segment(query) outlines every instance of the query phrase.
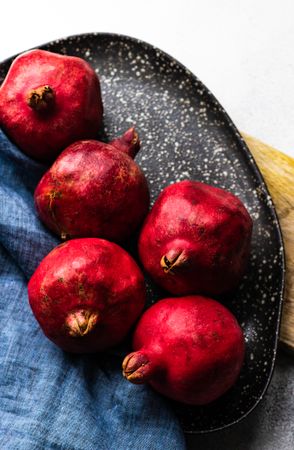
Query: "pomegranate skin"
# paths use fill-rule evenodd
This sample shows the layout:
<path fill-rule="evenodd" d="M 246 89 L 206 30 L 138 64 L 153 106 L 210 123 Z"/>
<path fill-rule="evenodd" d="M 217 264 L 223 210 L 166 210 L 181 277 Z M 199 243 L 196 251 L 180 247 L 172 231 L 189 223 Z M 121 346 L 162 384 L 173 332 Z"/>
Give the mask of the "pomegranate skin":
<path fill-rule="evenodd" d="M 149 193 L 147 181 L 142 171 L 129 155 L 134 155 L 139 145 L 138 136 L 132 127 L 120 138 L 108 144 L 97 141 L 79 141 L 73 144 L 63 151 L 52 166 L 45 174 L 39 183 L 35 191 L 35 205 L 40 218 L 50 229 L 64 239 L 75 237 L 99 237 L 120 242 L 129 237 L 142 222 L 148 211 L 149 205 Z"/>
<path fill-rule="evenodd" d="M 45 335 L 63 350 L 76 353 L 87 353 L 101 351 L 118 343 L 125 337 L 131 326 L 139 316 L 145 304 L 145 284 L 143 276 L 137 265 L 130 255 L 116 244 L 101 239 L 91 238 L 70 240 L 58 246 L 49 253 L 42 261 L 29 281 L 28 288 L 29 302 L 33 312 Z"/>
<path fill-rule="evenodd" d="M 225 393 L 237 380 L 243 363 L 245 350 L 243 333 L 234 316 L 222 305 L 216 301 L 209 298 L 198 296 L 186 296 L 188 297 L 168 298 L 160 301 L 147 310 L 140 319 L 134 334 L 133 347 L 135 351 L 126 357 L 123 363 L 123 374 L 130 381 L 136 384 L 148 382 L 155 390 L 170 398 L 183 403 L 194 405 L 202 405 L 212 402 Z"/>
<path fill-rule="evenodd" d="M 187 180 L 170 185 L 162 191 L 145 221 L 140 234 L 138 247 L 140 258 L 145 268 L 158 284 L 165 289 L 175 295 L 186 295 L 196 293 L 214 296 L 228 292 L 235 288 L 239 283 L 246 269 L 249 256 L 252 231 L 252 220 L 242 202 L 235 196 L 227 191 L 199 182 Z"/>
<path fill-rule="evenodd" d="M 67 146 L 79 139 L 87 139 L 95 137 L 102 122 L 103 110 L 99 81 L 95 72 L 88 63 L 81 58 L 61 55 L 46 51 L 37 49 L 22 54 L 14 60 L 0 89 L 0 124 L 13 141 L 29 156 L 43 162 L 52 161 Z"/>

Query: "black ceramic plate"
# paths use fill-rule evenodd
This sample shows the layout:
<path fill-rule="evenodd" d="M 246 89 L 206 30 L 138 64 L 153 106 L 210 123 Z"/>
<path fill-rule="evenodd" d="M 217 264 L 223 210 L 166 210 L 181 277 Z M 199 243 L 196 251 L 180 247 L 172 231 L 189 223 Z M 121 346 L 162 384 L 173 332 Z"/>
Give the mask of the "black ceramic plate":
<path fill-rule="evenodd" d="M 240 197 L 247 207 L 254 221 L 251 259 L 248 272 L 237 292 L 230 299 L 223 299 L 238 319 L 244 331 L 246 339 L 246 359 L 240 378 L 235 386 L 219 400 L 205 407 L 190 407 L 171 403 L 186 432 L 205 432 L 223 428 L 240 420 L 254 408 L 263 396 L 269 383 L 274 365 L 278 336 L 283 290 L 284 261 L 281 234 L 271 199 L 252 157 L 235 127 L 221 106 L 205 86 L 183 66 L 160 50 L 140 41 L 119 35 L 98 33 L 71 37 L 46 44 L 43 48 L 60 53 L 79 56 L 88 60 L 100 75 L 105 110 L 104 123 L 104 133 L 107 138 L 115 137 L 134 123 L 142 139 L 142 149 L 136 159 L 148 177 L 153 201 L 164 187 L 173 182 L 185 179 L 194 179 L 227 189 Z M 12 59 L 0 64 L 0 84 L 3 80 Z M 149 283 L 149 301 L 155 301 L 161 294 Z"/>

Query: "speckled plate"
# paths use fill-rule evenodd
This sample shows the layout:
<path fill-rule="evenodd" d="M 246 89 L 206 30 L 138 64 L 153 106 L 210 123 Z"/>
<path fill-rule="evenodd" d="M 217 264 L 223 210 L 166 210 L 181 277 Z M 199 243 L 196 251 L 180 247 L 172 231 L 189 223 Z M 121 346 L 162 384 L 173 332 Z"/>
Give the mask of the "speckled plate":
<path fill-rule="evenodd" d="M 185 179 L 194 179 L 227 189 L 240 197 L 247 207 L 254 221 L 252 251 L 248 272 L 237 292 L 229 298 L 223 300 L 236 316 L 244 331 L 246 339 L 246 360 L 239 379 L 235 386 L 219 400 L 205 407 L 192 407 L 171 403 L 186 432 L 205 432 L 220 429 L 237 422 L 248 414 L 263 397 L 270 381 L 274 365 L 278 336 L 283 290 L 284 258 L 280 231 L 275 212 L 268 191 L 249 151 L 232 122 L 218 102 L 209 91 L 191 72 L 165 53 L 145 43 L 125 36 L 98 33 L 75 36 L 50 43 L 42 47 L 55 52 L 79 56 L 88 60 L 100 75 L 105 110 L 103 138 L 112 138 L 133 124 L 137 126 L 142 142 L 142 150 L 136 158 L 148 177 L 153 201 L 164 187 L 173 182 Z M 165 295 L 149 282 L 149 301 L 152 302 Z M 12 59 L 0 64 L 0 84 L 5 75 Z"/>

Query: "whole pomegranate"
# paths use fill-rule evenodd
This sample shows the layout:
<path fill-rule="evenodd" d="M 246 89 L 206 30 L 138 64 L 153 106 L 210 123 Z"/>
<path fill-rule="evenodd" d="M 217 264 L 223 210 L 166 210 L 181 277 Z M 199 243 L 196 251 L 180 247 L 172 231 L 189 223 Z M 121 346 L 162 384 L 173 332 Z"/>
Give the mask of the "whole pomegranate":
<path fill-rule="evenodd" d="M 31 278 L 28 285 L 29 302 L 34 314 L 46 336 L 64 350 L 77 353 L 84 353 L 101 351 L 120 342 L 125 336 L 134 322 L 142 311 L 145 301 L 145 285 L 143 275 L 135 262 L 128 253 L 117 245 L 102 239 L 88 238 L 69 241 L 58 246 L 49 253 L 42 261 Z"/>
<path fill-rule="evenodd" d="M 35 191 L 35 205 L 41 220 L 54 232 L 64 239 L 75 237 L 99 237 L 117 241 L 122 241 L 131 235 L 143 220 L 149 209 L 149 192 L 146 179 L 140 168 L 132 159 L 138 150 L 140 145 L 137 133 L 132 127 L 121 137 L 108 144 L 97 141 L 79 141 L 73 144 L 63 151 L 52 166 L 45 174 L 39 183 Z"/>
<path fill-rule="evenodd" d="M 134 352 L 125 357 L 123 364 L 123 376 L 133 383 L 139 384 L 148 382 L 153 388 L 162 394 L 177 401 L 194 405 L 203 405 L 211 402 L 226 392 L 235 382 L 240 372 L 244 357 L 244 339 L 242 331 L 235 318 L 224 306 L 212 299 L 198 296 L 189 296 L 177 298 L 168 298 L 160 301 L 147 310 L 140 319 L 135 331 L 133 341 Z"/>
<path fill-rule="evenodd" d="M 228 191 L 199 182 L 187 180 L 170 185 L 162 191 L 145 221 L 142 228 L 139 239 L 139 252 L 140 258 L 145 268 L 159 285 L 175 295 L 184 295 L 196 293 L 201 293 L 209 295 L 217 295 L 230 291 L 238 285 L 245 271 L 250 251 L 252 228 L 252 221 L 243 203 L 235 196 Z"/>
<path fill-rule="evenodd" d="M 22 54 L 14 60 L 0 89 L 0 124 L 15 143 L 28 155 L 43 162 L 51 161 L 67 146 L 76 140 L 95 137 L 102 121 L 103 109 L 99 81 L 95 72 L 88 63 L 81 58 L 61 55 L 46 51 L 37 49 Z"/>

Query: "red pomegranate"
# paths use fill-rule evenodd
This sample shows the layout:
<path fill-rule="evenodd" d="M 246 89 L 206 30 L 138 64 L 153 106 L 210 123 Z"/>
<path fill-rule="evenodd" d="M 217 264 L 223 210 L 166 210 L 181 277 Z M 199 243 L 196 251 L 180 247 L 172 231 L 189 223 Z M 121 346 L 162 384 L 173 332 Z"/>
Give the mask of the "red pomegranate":
<path fill-rule="evenodd" d="M 51 251 L 42 261 L 29 281 L 28 290 L 30 305 L 34 314 L 46 336 L 64 350 L 77 353 L 84 353 L 101 351 L 118 343 L 123 339 L 141 312 L 145 302 L 145 285 L 143 275 L 135 262 L 128 253 L 117 245 L 102 239 L 87 238 L 68 241 L 60 245 Z"/>
<path fill-rule="evenodd" d="M 139 255 L 144 266 L 157 283 L 168 291 L 176 295 L 186 295 L 196 293 L 202 293 L 208 295 L 218 295 L 234 289 L 240 281 L 245 271 L 250 251 L 252 228 L 252 221 L 243 203 L 235 196 L 228 191 L 195 181 L 182 181 L 169 186 L 162 191 L 143 225 L 139 239 Z"/>
<path fill-rule="evenodd" d="M 156 390 L 162 394 L 177 401 L 194 405 L 203 405 L 211 402 L 221 396 L 235 383 L 240 372 L 244 357 L 244 339 L 242 331 L 233 315 L 224 306 L 212 299 L 198 296 L 189 296 L 177 298 L 168 298 L 160 301 L 147 310 L 140 319 L 135 331 L 133 341 L 134 352 L 125 357 L 123 364 L 123 374 L 125 378 L 135 384 L 148 383 Z"/>
<path fill-rule="evenodd" d="M 97 141 L 78 141 L 64 150 L 40 181 L 35 191 L 35 205 L 41 220 L 54 232 L 64 239 L 75 237 L 99 237 L 120 242 L 127 238 L 136 230 L 148 212 L 149 202 L 149 192 L 146 179 L 140 168 L 132 159 L 139 149 L 139 137 L 132 127 L 121 137 L 108 144 Z"/>
<path fill-rule="evenodd" d="M 44 162 L 51 161 L 67 146 L 79 139 L 94 138 L 101 124 L 103 112 L 99 81 L 95 72 L 88 63 L 81 58 L 61 55 L 42 50 L 33 50 L 22 54 L 14 60 L 0 89 L 0 124 L 11 138 L 27 155 Z"/>

